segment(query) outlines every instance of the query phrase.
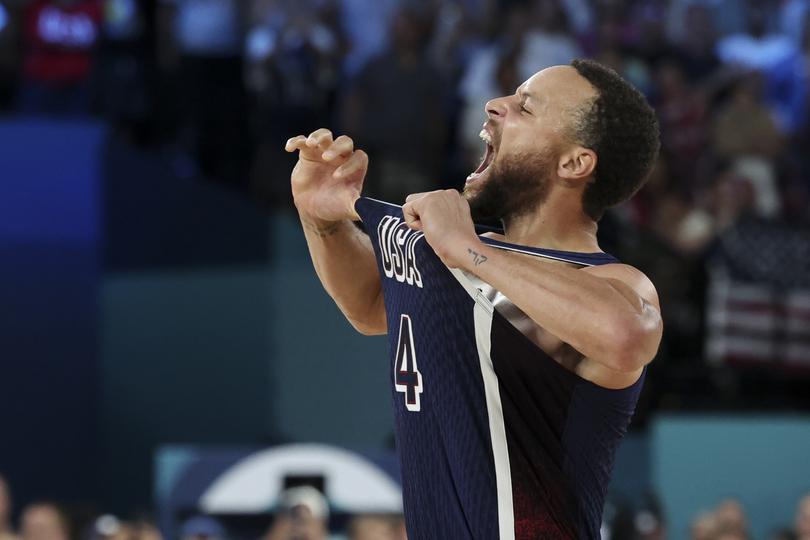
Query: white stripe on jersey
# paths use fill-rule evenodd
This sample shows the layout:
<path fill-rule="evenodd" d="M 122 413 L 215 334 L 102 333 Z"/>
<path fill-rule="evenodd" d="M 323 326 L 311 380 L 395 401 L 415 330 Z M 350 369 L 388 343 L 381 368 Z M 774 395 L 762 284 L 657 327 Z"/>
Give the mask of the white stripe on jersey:
<path fill-rule="evenodd" d="M 475 300 L 474 309 L 475 334 L 481 372 L 484 386 L 495 471 L 498 508 L 499 540 L 515 540 L 513 494 L 511 480 L 511 471 L 502 405 L 500 397 L 498 378 L 495 373 L 490 354 L 491 350 L 491 329 L 494 307 L 480 290 L 476 288 L 463 272 L 457 269 L 450 269 L 451 273 Z"/>

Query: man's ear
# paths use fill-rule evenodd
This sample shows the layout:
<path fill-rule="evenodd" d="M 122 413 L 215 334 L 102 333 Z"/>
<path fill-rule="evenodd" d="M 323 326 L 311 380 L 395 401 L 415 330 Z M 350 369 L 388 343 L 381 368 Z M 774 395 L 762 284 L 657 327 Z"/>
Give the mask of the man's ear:
<path fill-rule="evenodd" d="M 597 154 L 591 149 L 580 146 L 576 146 L 568 152 L 564 153 L 559 159 L 557 174 L 562 180 L 577 184 L 590 180 L 594 174 L 597 162 Z"/>

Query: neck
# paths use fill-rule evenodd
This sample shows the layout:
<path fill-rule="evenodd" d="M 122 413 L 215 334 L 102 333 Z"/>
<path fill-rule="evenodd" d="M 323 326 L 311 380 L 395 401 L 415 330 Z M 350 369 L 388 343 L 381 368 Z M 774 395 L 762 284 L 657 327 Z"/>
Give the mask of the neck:
<path fill-rule="evenodd" d="M 530 212 L 504 220 L 505 237 L 508 242 L 535 247 L 565 251 L 582 252 L 588 253 L 601 251 L 596 238 L 597 223 L 583 212 L 580 198 L 570 193 L 552 189 L 543 202 Z"/>

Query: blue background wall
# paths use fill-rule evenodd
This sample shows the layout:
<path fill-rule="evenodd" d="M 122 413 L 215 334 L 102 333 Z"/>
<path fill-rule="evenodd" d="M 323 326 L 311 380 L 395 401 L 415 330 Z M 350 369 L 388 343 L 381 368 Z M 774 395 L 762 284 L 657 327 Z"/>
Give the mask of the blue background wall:
<path fill-rule="evenodd" d="M 651 435 L 651 453 L 654 484 L 662 498 L 669 521 L 671 538 L 686 538 L 690 521 L 700 512 L 711 508 L 724 498 L 735 497 L 741 501 L 749 518 L 754 538 L 764 538 L 778 526 L 787 526 L 793 523 L 796 502 L 810 490 L 810 417 L 757 416 L 707 417 L 685 416 L 664 416 L 655 421 Z"/>
<path fill-rule="evenodd" d="M 89 497 L 94 491 L 96 479 L 93 464 L 97 456 L 97 343 L 98 315 L 96 302 L 100 275 L 100 254 L 99 158 L 105 134 L 99 126 L 50 123 L 31 121 L 0 123 L 0 356 L 0 468 L 17 488 L 19 498 L 41 497 L 62 498 Z"/>

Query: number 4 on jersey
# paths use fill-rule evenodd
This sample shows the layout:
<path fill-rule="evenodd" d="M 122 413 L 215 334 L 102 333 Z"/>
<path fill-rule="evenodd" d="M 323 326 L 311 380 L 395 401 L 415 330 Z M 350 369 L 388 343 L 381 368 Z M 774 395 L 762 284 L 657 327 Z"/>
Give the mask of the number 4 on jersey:
<path fill-rule="evenodd" d="M 401 317 L 394 370 L 395 376 L 395 390 L 405 394 L 405 404 L 408 411 L 417 412 L 421 410 L 420 396 L 423 391 L 422 376 L 418 370 L 414 344 L 411 319 L 408 315 L 403 314 Z"/>

